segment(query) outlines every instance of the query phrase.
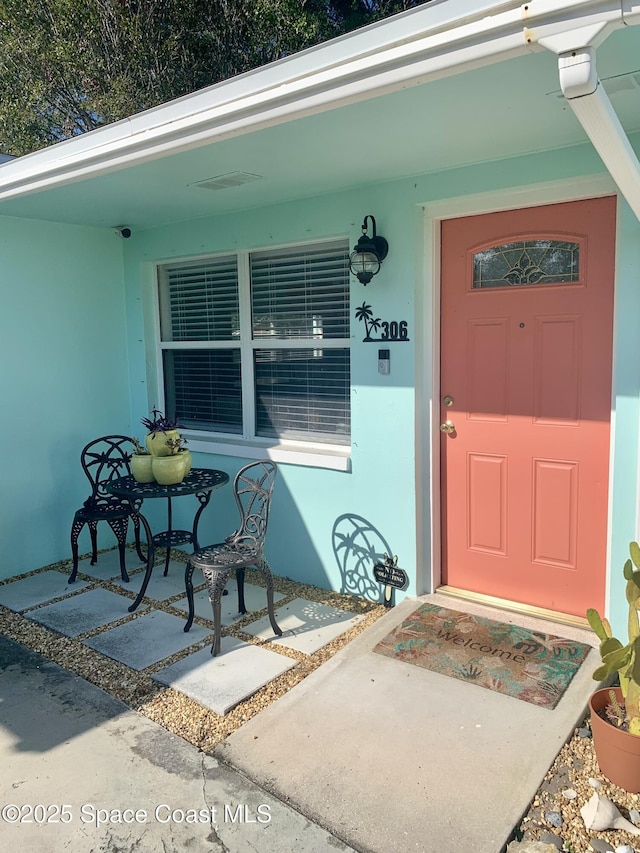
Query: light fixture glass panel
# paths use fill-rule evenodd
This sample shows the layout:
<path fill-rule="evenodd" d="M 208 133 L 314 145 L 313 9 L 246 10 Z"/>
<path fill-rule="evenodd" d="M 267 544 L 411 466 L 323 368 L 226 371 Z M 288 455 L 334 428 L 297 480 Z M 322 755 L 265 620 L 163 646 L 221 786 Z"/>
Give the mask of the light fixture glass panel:
<path fill-rule="evenodd" d="M 350 265 L 352 272 L 357 275 L 360 272 L 367 272 L 376 275 L 380 268 L 380 262 L 378 256 L 371 252 L 355 252 L 351 254 Z"/>

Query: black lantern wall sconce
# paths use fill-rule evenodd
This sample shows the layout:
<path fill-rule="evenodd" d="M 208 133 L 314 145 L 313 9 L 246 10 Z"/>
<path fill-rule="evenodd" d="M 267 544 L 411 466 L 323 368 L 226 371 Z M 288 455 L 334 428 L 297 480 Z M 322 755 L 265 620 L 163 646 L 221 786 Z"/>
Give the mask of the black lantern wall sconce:
<path fill-rule="evenodd" d="M 386 239 L 376 234 L 376 223 L 373 216 L 367 215 L 364 219 L 362 227 L 362 235 L 359 239 L 350 257 L 349 262 L 350 271 L 356 276 L 363 285 L 367 285 L 375 274 L 379 273 L 381 262 L 387 257 L 389 245 Z M 368 236 L 368 221 L 372 224 L 372 237 Z"/>

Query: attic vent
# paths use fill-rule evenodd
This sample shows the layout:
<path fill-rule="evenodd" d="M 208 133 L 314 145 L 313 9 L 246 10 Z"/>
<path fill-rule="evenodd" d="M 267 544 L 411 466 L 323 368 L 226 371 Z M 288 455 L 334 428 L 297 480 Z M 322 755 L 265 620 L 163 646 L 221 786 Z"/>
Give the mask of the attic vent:
<path fill-rule="evenodd" d="M 262 179 L 262 176 L 240 171 L 235 171 L 197 182 L 193 185 L 210 190 L 219 190 L 238 186 L 258 180 Z"/>

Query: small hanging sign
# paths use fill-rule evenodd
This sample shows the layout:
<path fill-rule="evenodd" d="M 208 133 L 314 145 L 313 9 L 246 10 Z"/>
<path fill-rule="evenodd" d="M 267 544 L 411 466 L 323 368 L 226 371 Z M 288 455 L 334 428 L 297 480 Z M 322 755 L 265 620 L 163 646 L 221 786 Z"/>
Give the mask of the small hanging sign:
<path fill-rule="evenodd" d="M 380 583 L 385 585 L 384 596 L 384 605 L 388 608 L 392 607 L 392 596 L 394 588 L 403 589 L 408 585 L 408 577 L 405 571 L 397 566 L 397 556 L 391 557 L 385 553 L 383 562 L 376 563 L 373 568 L 374 577 Z"/>
<path fill-rule="evenodd" d="M 408 324 L 406 320 L 398 321 L 394 320 L 390 321 L 384 321 L 380 318 L 374 318 L 371 306 L 363 302 L 362 306 L 358 307 L 355 311 L 355 316 L 357 320 L 364 322 L 365 326 L 365 336 L 362 342 L 409 342 L 408 329 Z M 372 333 L 380 331 L 380 334 L 376 337 L 372 337 Z"/>

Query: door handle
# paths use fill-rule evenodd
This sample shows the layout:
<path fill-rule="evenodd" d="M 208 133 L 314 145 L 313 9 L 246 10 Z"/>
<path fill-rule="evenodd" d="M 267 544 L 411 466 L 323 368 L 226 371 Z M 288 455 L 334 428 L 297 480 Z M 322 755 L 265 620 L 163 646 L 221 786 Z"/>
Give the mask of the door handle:
<path fill-rule="evenodd" d="M 456 428 L 454 423 L 450 421 L 446 421 L 440 425 L 440 430 L 441 432 L 449 435 L 454 433 Z"/>

